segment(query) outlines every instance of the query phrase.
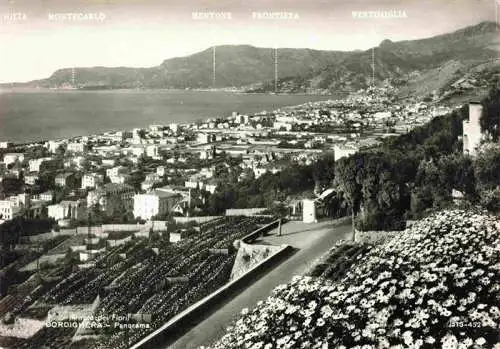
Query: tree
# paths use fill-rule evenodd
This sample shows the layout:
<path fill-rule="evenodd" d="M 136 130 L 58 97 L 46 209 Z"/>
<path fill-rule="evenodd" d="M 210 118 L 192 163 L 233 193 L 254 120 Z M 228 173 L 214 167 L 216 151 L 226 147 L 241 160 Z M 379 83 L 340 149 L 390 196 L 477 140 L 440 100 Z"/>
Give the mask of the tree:
<path fill-rule="evenodd" d="M 341 194 L 345 200 L 349 203 L 351 211 L 353 230 L 353 241 L 355 238 L 355 234 L 354 223 L 356 214 L 359 212 L 362 198 L 362 188 L 358 181 L 359 172 L 363 166 L 363 158 L 358 154 L 354 154 L 356 155 L 340 159 L 336 164 L 334 172 L 334 185 Z"/>
<path fill-rule="evenodd" d="M 481 128 L 482 132 L 488 133 L 491 137 L 493 141 L 497 142 L 500 138 L 500 90 L 499 85 L 500 81 L 496 78 L 492 85 L 487 97 L 482 101 L 483 109 L 483 113 L 480 120 Z"/>
<path fill-rule="evenodd" d="M 1 181 L 2 192 L 8 194 L 16 194 L 21 193 L 23 188 L 24 184 L 22 180 L 17 178 L 5 177 L 7 178 L 3 178 L 2 183 Z"/>
<path fill-rule="evenodd" d="M 479 153 L 474 163 L 474 172 L 477 183 L 478 189 L 482 189 L 493 188 L 500 185 L 500 147 L 490 147 L 490 148 L 483 151 L 484 152 Z"/>
<path fill-rule="evenodd" d="M 141 183 L 145 180 L 145 176 L 144 171 L 140 170 L 131 173 L 130 174 L 126 181 L 126 184 L 130 185 L 135 188 L 133 189 L 140 190 L 141 188 Z"/>
<path fill-rule="evenodd" d="M 316 162 L 312 165 L 312 175 L 315 182 L 318 181 L 322 185 L 327 185 L 333 181 L 335 174 L 335 159 L 334 154 L 330 153 L 326 153 Z"/>

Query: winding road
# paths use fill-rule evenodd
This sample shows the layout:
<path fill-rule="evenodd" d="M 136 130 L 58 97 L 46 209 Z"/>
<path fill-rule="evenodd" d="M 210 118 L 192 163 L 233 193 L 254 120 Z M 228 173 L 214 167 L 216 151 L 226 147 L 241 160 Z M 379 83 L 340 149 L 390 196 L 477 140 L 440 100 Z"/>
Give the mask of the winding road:
<path fill-rule="evenodd" d="M 303 273 L 313 265 L 315 261 L 330 249 L 340 239 L 351 239 L 351 222 L 350 218 L 333 221 L 331 220 L 310 224 L 299 222 L 290 222 L 282 225 L 282 236 L 276 236 L 276 231 L 254 242 L 257 243 L 266 243 L 275 245 L 288 244 L 297 249 L 295 253 L 246 288 L 240 293 L 216 310 L 172 344 L 158 347 L 158 349 L 193 349 L 203 345 L 208 345 L 222 336 L 229 325 L 236 319 L 243 308 L 253 308 L 259 300 L 263 300 L 268 297 L 273 289 L 278 285 L 289 282 L 295 276 Z"/>

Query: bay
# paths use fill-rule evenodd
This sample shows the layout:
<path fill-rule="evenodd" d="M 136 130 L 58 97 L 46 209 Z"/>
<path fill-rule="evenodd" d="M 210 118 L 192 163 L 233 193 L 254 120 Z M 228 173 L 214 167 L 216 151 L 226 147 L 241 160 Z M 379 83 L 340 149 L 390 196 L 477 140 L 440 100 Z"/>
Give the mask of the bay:
<path fill-rule="evenodd" d="M 0 141 L 10 141 L 18 143 L 52 139 L 68 138 L 85 135 L 143 127 L 154 124 L 187 123 L 219 116 L 230 116 L 233 111 L 243 114 L 249 114 L 265 110 L 271 111 L 281 107 L 300 104 L 311 101 L 337 99 L 333 96 L 264 94 L 245 94 L 225 92 L 216 92 L 149 90 L 82 91 L 76 90 L 24 90 L 20 91 L 0 91 Z"/>

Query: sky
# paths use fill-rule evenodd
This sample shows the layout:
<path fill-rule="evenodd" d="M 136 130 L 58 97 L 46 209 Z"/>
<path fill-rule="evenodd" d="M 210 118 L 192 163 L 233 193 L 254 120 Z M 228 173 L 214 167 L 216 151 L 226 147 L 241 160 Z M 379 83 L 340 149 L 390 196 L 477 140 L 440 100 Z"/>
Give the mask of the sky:
<path fill-rule="evenodd" d="M 114 66 L 147 67 L 159 65 L 164 59 L 196 53 L 214 45 L 243 44 L 265 47 L 309 48 L 327 50 L 363 50 L 377 45 L 384 39 L 395 41 L 423 38 L 449 32 L 487 20 L 493 21 L 500 6 L 493 0 L 261 0 L 252 1 L 244 0 L 34 0 L 0 0 L 0 82 L 20 82 L 49 77 L 57 69 L 69 67 Z M 367 17 L 366 11 L 379 11 L 377 17 Z M 279 15 L 269 15 L 278 11 Z"/>

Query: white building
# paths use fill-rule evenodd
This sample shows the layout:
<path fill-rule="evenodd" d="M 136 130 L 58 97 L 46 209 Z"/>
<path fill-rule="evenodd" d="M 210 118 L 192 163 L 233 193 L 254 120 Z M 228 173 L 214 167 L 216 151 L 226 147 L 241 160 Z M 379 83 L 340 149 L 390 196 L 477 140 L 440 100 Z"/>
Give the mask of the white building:
<path fill-rule="evenodd" d="M 53 200 L 54 196 L 53 192 L 51 191 L 46 191 L 46 192 L 39 194 L 39 200 L 44 201 L 51 202 Z"/>
<path fill-rule="evenodd" d="M 85 152 L 87 148 L 86 145 L 86 144 L 78 142 L 71 142 L 73 143 L 68 143 L 67 148 L 67 152 L 76 153 L 81 153 Z"/>
<path fill-rule="evenodd" d="M 62 141 L 56 141 L 52 140 L 45 143 L 45 147 L 52 153 L 56 153 L 59 147 L 65 143 Z"/>
<path fill-rule="evenodd" d="M 197 142 L 198 144 L 202 144 L 211 143 L 214 139 L 215 138 L 214 135 L 205 133 L 199 133 L 197 136 Z"/>
<path fill-rule="evenodd" d="M 103 175 L 95 173 L 88 173 L 90 174 L 85 174 L 82 176 L 81 187 L 82 189 L 89 188 L 95 188 L 103 183 L 104 177 L 103 179 Z"/>
<path fill-rule="evenodd" d="M 305 199 L 301 202 L 303 203 L 302 208 L 303 206 L 303 222 L 306 223 L 313 223 L 317 222 L 315 201 L 311 199 Z"/>
<path fill-rule="evenodd" d="M 102 164 L 103 166 L 107 166 L 111 167 L 116 165 L 116 160 L 114 159 L 102 159 Z"/>
<path fill-rule="evenodd" d="M 24 154 L 22 153 L 5 153 L 3 157 L 3 161 L 5 164 L 6 165 L 13 164 L 17 162 L 23 162 L 24 160 Z"/>
<path fill-rule="evenodd" d="M 167 168 L 164 166 L 159 166 L 158 168 L 157 166 L 156 172 L 158 176 L 162 177 L 166 175 L 167 173 Z"/>
<path fill-rule="evenodd" d="M 156 145 L 150 145 L 146 147 L 146 154 L 148 157 L 155 158 L 159 156 L 159 147 Z"/>
<path fill-rule="evenodd" d="M 382 120 L 387 119 L 392 117 L 392 112 L 390 111 L 386 111 L 384 112 L 377 112 L 374 114 L 373 115 L 373 119 L 378 120 Z"/>
<path fill-rule="evenodd" d="M 153 124 L 149 126 L 149 130 L 153 133 L 158 133 L 162 132 L 165 127 L 162 125 L 157 125 Z"/>
<path fill-rule="evenodd" d="M 133 211 L 134 217 L 144 219 L 150 219 L 156 215 L 162 215 L 167 213 L 174 206 L 177 201 L 181 199 L 181 195 L 167 191 L 156 189 L 149 193 L 143 194 L 136 194 L 134 197 L 134 209 Z"/>
<path fill-rule="evenodd" d="M 123 184 L 127 182 L 127 180 L 130 176 L 127 174 L 119 174 L 117 175 L 109 176 L 110 182 L 116 184 Z"/>
<path fill-rule="evenodd" d="M 198 180 L 194 179 L 190 179 L 187 181 L 185 181 L 184 185 L 186 188 L 197 189 L 198 189 L 199 185 L 199 184 Z"/>
<path fill-rule="evenodd" d="M 469 116 L 468 120 L 463 120 L 463 152 L 472 156 L 476 154 L 477 150 L 482 138 L 482 134 L 481 130 L 480 121 L 483 109 L 482 105 L 478 103 L 469 103 Z"/>
<path fill-rule="evenodd" d="M 143 147 L 133 147 L 135 148 L 131 148 L 131 151 L 134 156 L 139 157 L 145 154 L 145 148 Z"/>
<path fill-rule="evenodd" d="M 257 167 L 253 169 L 255 179 L 256 178 L 258 178 L 265 174 L 265 173 L 269 171 L 265 168 L 259 167 Z"/>
<path fill-rule="evenodd" d="M 85 161 L 85 157 L 81 156 L 72 156 L 72 157 L 66 160 L 65 159 L 64 166 L 66 168 L 72 168 L 76 166 L 78 168 L 82 168 L 83 165 Z"/>
<path fill-rule="evenodd" d="M 53 159 L 49 157 L 44 157 L 46 158 L 42 158 L 29 160 L 29 171 L 32 172 L 39 172 L 40 170 L 41 165 L 45 162 L 51 161 Z"/>
<path fill-rule="evenodd" d="M 183 231 L 179 230 L 180 231 L 172 232 L 169 235 L 169 242 L 174 243 L 178 243 L 176 242 L 182 241 L 182 236 Z"/>
<path fill-rule="evenodd" d="M 178 128 L 179 128 L 178 124 L 173 123 L 169 125 L 170 130 L 175 134 L 178 132 Z"/>
<path fill-rule="evenodd" d="M 54 218 L 55 220 L 70 219 L 81 219 L 85 218 L 86 208 L 86 204 L 84 200 L 80 200 L 72 201 L 67 200 L 65 201 L 61 201 L 60 203 L 48 206 L 48 216 Z"/>
<path fill-rule="evenodd" d="M 248 124 L 249 120 L 249 116 L 247 115 L 238 114 L 240 115 L 236 115 L 235 122 L 239 124 Z"/>
<path fill-rule="evenodd" d="M 15 217 L 19 214 L 21 209 L 16 203 L 11 200 L 0 200 L 0 222 L 5 220 L 9 220 L 14 218 Z"/>
<path fill-rule="evenodd" d="M 75 175 L 72 173 L 62 173 L 55 176 L 55 185 L 61 187 L 72 186 L 75 182 Z"/>
<path fill-rule="evenodd" d="M 207 178 L 212 178 L 214 175 L 214 168 L 205 168 L 207 167 L 200 169 L 200 175 L 201 175 Z"/>
<path fill-rule="evenodd" d="M 214 181 L 213 181 L 206 183 L 204 186 L 204 190 L 211 193 L 212 194 L 214 194 L 217 189 L 218 186 L 216 182 Z"/>
<path fill-rule="evenodd" d="M 276 131 L 277 130 L 283 129 L 287 131 L 291 131 L 293 127 L 294 126 L 290 123 L 284 122 L 275 122 L 273 123 L 273 127 Z"/>
<path fill-rule="evenodd" d="M 31 173 L 24 176 L 24 181 L 26 184 L 33 185 L 35 184 L 39 177 L 38 173 Z"/>
<path fill-rule="evenodd" d="M 114 176 L 119 176 L 117 175 L 124 174 L 127 170 L 127 168 L 123 166 L 117 166 L 106 170 L 106 176 L 110 178 Z"/>

